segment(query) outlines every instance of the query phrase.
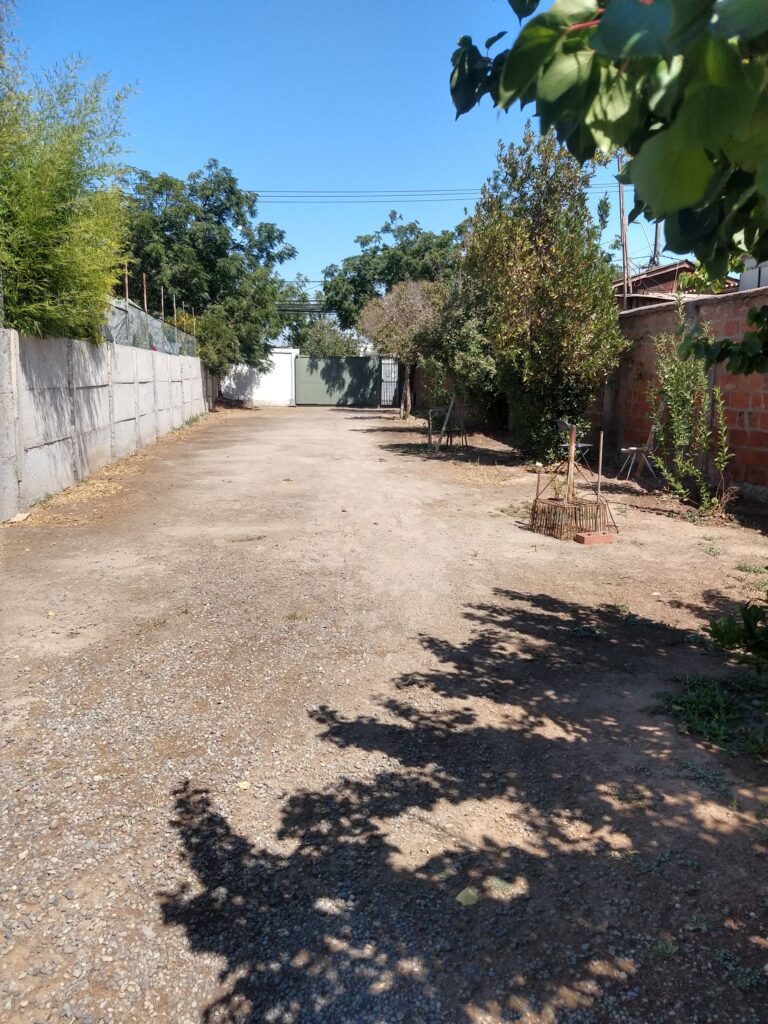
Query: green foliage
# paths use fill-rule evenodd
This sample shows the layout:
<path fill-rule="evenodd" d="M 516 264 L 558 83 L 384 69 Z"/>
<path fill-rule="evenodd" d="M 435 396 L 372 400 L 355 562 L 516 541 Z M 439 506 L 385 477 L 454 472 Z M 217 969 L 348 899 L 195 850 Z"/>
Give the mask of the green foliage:
<path fill-rule="evenodd" d="M 723 399 L 719 387 L 711 387 L 702 361 L 684 359 L 679 352 L 676 334 L 661 334 L 656 339 L 656 376 L 649 389 L 652 422 L 657 450 L 653 460 L 665 481 L 682 501 L 695 503 L 703 514 L 710 515 L 723 511 L 729 497 L 724 480 L 724 472 L 732 457 L 729 447 Z M 710 461 L 717 478 L 715 486 L 710 483 Z"/>
<path fill-rule="evenodd" d="M 485 332 L 481 312 L 477 305 L 473 283 L 465 273 L 461 274 L 435 291 L 436 317 L 431 330 L 423 340 L 420 362 L 427 400 L 434 406 L 446 405 L 452 394 L 456 394 L 480 414 L 486 415 L 498 394 L 497 365 Z"/>
<path fill-rule="evenodd" d="M 601 384 L 616 364 L 627 343 L 618 328 L 618 315 L 612 285 L 613 274 L 600 249 L 599 232 L 588 211 L 586 190 L 592 171 L 582 168 L 550 134 L 537 138 L 528 126 L 521 146 L 500 147 L 497 167 L 466 227 L 466 256 L 461 270 L 471 283 L 471 313 L 481 327 L 476 345 L 493 360 L 493 386 L 507 395 L 519 445 L 536 457 L 550 456 L 558 444 L 557 418 L 573 421 L 583 417 Z"/>
<path fill-rule="evenodd" d="M 437 321 L 439 304 L 439 285 L 431 282 L 404 281 L 394 285 L 386 295 L 371 299 L 366 305 L 359 316 L 358 325 L 362 334 L 371 341 L 381 354 L 393 356 L 405 364 L 406 369 L 401 408 L 401 416 L 407 418 L 411 409 L 411 376 L 416 364 L 428 345 Z"/>
<path fill-rule="evenodd" d="M 283 327 L 276 304 L 283 295 L 284 283 L 277 277 L 274 267 L 293 257 L 297 251 L 285 242 L 285 233 L 273 224 L 258 221 L 257 195 L 241 189 L 232 171 L 209 159 L 204 168 L 181 180 L 166 174 L 152 175 L 143 171 L 134 172 L 128 201 L 131 254 L 131 287 L 134 294 L 141 294 L 143 273 L 147 275 L 149 309 L 161 312 L 161 286 L 166 295 L 166 315 L 171 294 L 198 314 L 214 307 L 217 314 L 209 325 L 220 337 L 220 316 L 224 315 L 238 342 L 235 350 L 227 343 L 215 351 L 234 351 L 236 361 L 258 366 L 265 357 L 268 341 L 278 336 Z"/>
<path fill-rule="evenodd" d="M 455 268 L 458 255 L 456 232 L 444 231 L 438 234 L 423 230 L 417 222 L 404 223 L 394 210 L 381 229 L 369 235 L 360 236 L 355 241 L 362 251 L 343 260 L 340 266 L 332 265 L 324 270 L 323 298 L 325 310 L 336 314 L 343 330 L 353 328 L 366 303 L 392 289 L 396 284 L 407 281 L 439 281 L 449 276 Z"/>
<path fill-rule="evenodd" d="M 728 282 L 728 276 L 714 280 L 704 266 L 699 261 L 692 272 L 680 274 L 680 289 L 697 293 L 705 293 L 716 294 L 725 290 Z M 738 257 L 732 257 L 729 261 L 728 274 L 740 274 L 744 268 L 743 260 Z"/>
<path fill-rule="evenodd" d="M 768 5 L 760 0 L 558 0 L 549 8 L 527 21 L 511 47 L 493 56 L 481 52 L 468 35 L 461 38 L 452 60 L 451 90 L 458 116 L 468 111 L 487 93 L 500 108 L 533 103 L 544 130 L 551 128 L 580 162 L 621 149 L 629 155 L 622 179 L 635 186 L 636 204 L 632 216 L 665 220 L 667 248 L 679 253 L 693 252 L 714 281 L 725 277 L 731 258 L 768 259 Z M 768 319 L 761 317 L 748 347 L 728 339 L 704 347 L 691 343 L 687 351 L 711 362 L 726 361 L 733 372 L 764 372 L 768 366 Z M 542 4 L 534 0 L 510 0 L 521 19 L 535 13 Z"/>
<path fill-rule="evenodd" d="M 739 653 L 743 660 L 751 664 L 762 674 L 768 666 L 768 599 L 760 602 L 749 602 L 739 606 L 737 614 L 728 615 L 712 622 L 708 629 L 715 645 L 721 649 Z"/>
<path fill-rule="evenodd" d="M 764 685 L 752 674 L 740 673 L 724 679 L 697 676 L 687 678 L 680 691 L 667 697 L 663 705 L 673 716 L 683 731 L 701 736 L 706 740 L 732 753 L 748 753 L 762 755 L 768 753 L 768 723 L 766 719 L 768 701 Z"/>
<path fill-rule="evenodd" d="M 765 345 L 765 340 L 768 335 L 768 306 L 748 310 L 747 321 L 754 329 L 746 332 L 740 342 L 735 342 L 730 339 L 714 339 L 710 332 L 698 327 L 691 329 L 681 329 L 678 335 L 680 342 L 680 352 L 684 359 L 694 356 L 704 361 L 708 366 L 725 361 L 727 369 L 734 374 L 744 374 L 754 372 L 768 372 L 768 350 Z"/>
<path fill-rule="evenodd" d="M 106 76 L 82 83 L 80 64 L 68 62 L 39 80 L 30 81 L 0 18 L 0 280 L 0 295 L 6 324 L 26 334 L 67 336 L 99 341 L 106 308 L 116 282 L 125 243 L 123 203 L 116 182 L 121 170 L 118 159 L 122 134 L 123 93 L 108 99 Z"/>
<path fill-rule="evenodd" d="M 327 357 L 340 356 L 344 357 L 357 356 L 359 352 L 359 343 L 352 333 L 342 331 L 333 317 L 325 316 L 318 319 L 312 319 L 293 340 L 293 344 L 298 347 L 303 355 L 318 357 Z"/>
<path fill-rule="evenodd" d="M 232 366 L 240 361 L 240 350 L 237 335 L 223 307 L 212 304 L 197 320 L 198 354 L 200 359 L 213 375 L 222 378 L 228 374 Z"/>

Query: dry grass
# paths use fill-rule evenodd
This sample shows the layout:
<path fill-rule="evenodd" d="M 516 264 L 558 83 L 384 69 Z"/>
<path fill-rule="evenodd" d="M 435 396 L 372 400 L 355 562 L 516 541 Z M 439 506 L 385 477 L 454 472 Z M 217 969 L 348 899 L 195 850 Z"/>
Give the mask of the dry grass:
<path fill-rule="evenodd" d="M 42 499 L 32 506 L 25 518 L 15 523 L 9 522 L 0 525 L 7 528 L 14 526 L 79 525 L 104 517 L 104 500 L 113 497 L 125 490 L 123 480 L 139 473 L 146 463 L 158 457 L 164 446 L 176 443 L 197 432 L 211 421 L 209 416 L 200 416 L 190 421 L 179 428 L 161 437 L 144 449 L 110 463 L 71 487 Z M 220 414 L 226 416 L 229 409 Z"/>
<path fill-rule="evenodd" d="M 508 466 L 495 464 L 484 464 L 479 461 L 445 461 L 444 466 L 454 480 L 471 485 L 488 486 L 497 486 L 509 482 L 514 472 L 513 468 Z"/>

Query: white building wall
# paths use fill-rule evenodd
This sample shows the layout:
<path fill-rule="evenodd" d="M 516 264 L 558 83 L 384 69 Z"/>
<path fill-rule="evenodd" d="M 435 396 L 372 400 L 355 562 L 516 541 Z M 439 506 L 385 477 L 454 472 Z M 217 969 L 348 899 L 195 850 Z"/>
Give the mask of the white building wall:
<path fill-rule="evenodd" d="M 242 365 L 234 367 L 230 375 L 221 383 L 221 394 L 228 398 L 243 401 L 246 405 L 283 406 L 295 406 L 295 362 L 300 350 L 292 348 L 274 348 L 270 356 L 270 368 L 265 372 L 261 372 L 252 367 Z"/>

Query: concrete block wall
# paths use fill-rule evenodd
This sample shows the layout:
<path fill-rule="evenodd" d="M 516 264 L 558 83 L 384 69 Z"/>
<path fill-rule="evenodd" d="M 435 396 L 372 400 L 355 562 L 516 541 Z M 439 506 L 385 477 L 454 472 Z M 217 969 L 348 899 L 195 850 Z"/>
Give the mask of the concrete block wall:
<path fill-rule="evenodd" d="M 70 339 L 21 337 L 13 330 L 0 330 L 0 521 L 7 520 L 45 496 L 63 490 L 113 460 L 133 452 L 213 407 L 218 387 L 197 358 L 109 344 L 98 346 Z"/>
<path fill-rule="evenodd" d="M 661 333 L 674 331 L 677 325 L 677 311 L 673 302 L 622 312 L 619 325 L 631 344 L 619 368 L 609 382 L 592 415 L 593 423 L 606 431 L 608 450 L 647 442 L 650 430 L 650 410 L 647 390 L 655 374 L 655 355 L 654 338 Z M 734 457 L 728 469 L 730 481 L 768 488 L 768 374 L 732 375 L 721 364 L 712 370 L 712 380 L 722 391 L 730 444 Z M 704 297 L 687 297 L 684 314 L 689 323 L 709 323 L 715 336 L 740 340 L 749 329 L 747 315 L 750 308 L 768 304 L 768 287 Z"/>

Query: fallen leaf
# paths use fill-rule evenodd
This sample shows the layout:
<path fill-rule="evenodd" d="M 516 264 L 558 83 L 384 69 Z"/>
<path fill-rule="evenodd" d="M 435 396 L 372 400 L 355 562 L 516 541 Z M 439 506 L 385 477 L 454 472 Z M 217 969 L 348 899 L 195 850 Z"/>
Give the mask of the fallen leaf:
<path fill-rule="evenodd" d="M 456 901 L 461 905 L 465 907 L 469 907 L 477 903 L 480 897 L 478 890 L 472 886 L 468 886 L 461 891 L 456 897 Z"/>

